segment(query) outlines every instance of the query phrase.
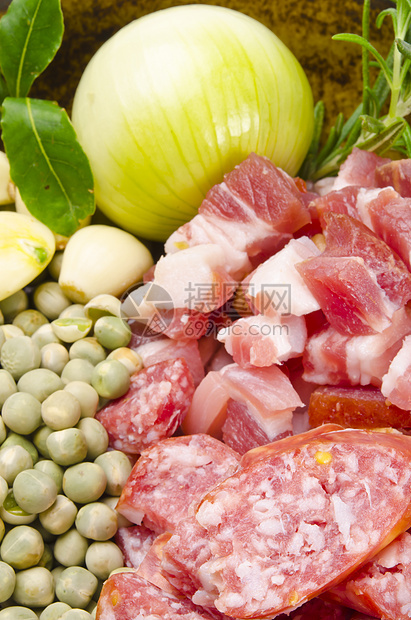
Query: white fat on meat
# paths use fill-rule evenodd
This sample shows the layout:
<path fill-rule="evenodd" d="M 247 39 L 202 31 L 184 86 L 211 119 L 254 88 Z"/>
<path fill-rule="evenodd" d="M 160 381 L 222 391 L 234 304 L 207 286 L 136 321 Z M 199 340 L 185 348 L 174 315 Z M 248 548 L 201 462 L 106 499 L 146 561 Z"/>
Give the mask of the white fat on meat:
<path fill-rule="evenodd" d="M 374 230 L 372 220 L 370 216 L 368 206 L 373 200 L 377 199 L 381 192 L 385 191 L 387 188 L 370 189 L 366 188 L 361 188 L 359 191 L 357 196 L 356 207 L 358 211 L 359 218 L 366 226 L 372 230 Z"/>
<path fill-rule="evenodd" d="M 411 335 L 404 338 L 401 348 L 393 359 L 386 374 L 382 378 L 381 392 L 392 403 L 402 408 L 407 409 L 411 409 L 411 387 L 408 381 L 405 380 L 405 374 L 407 371 L 407 377 L 410 371 L 411 361 Z"/>
<path fill-rule="evenodd" d="M 345 547 L 349 550 L 351 540 L 350 533 L 351 527 L 356 521 L 356 517 L 347 503 L 343 501 L 339 495 L 333 494 L 330 498 L 334 511 L 335 520 L 342 537 L 342 541 Z"/>
<path fill-rule="evenodd" d="M 293 239 L 281 250 L 258 267 L 250 277 L 246 291 L 246 296 L 254 302 L 262 314 L 268 314 L 274 310 L 276 313 L 300 316 L 307 314 L 319 309 L 319 304 L 294 266 L 302 261 L 317 256 L 321 253 L 315 244 L 307 237 L 302 237 L 298 239 Z M 281 301 L 284 294 L 286 299 Z"/>

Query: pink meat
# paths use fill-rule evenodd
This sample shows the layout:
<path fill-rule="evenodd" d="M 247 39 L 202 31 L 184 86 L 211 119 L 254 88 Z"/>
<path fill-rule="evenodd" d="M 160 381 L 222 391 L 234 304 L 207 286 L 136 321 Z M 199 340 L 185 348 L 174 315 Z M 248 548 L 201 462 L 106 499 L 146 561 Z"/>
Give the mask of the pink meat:
<path fill-rule="evenodd" d="M 344 607 L 337 603 L 323 600 L 317 597 L 309 601 L 288 615 L 282 614 L 276 617 L 276 620 L 350 620 L 352 617 L 352 612 L 349 608 Z"/>
<path fill-rule="evenodd" d="M 366 385 L 370 384 L 380 387 L 383 376 L 387 373 L 390 363 L 401 347 L 403 338 L 411 332 L 411 313 L 406 307 L 394 312 L 392 324 L 380 334 L 361 336 L 348 336 L 340 333 L 330 326 L 309 338 L 303 357 L 304 373 L 303 377 L 306 381 L 322 385 L 327 384 Z"/>
<path fill-rule="evenodd" d="M 376 169 L 392 160 L 380 157 L 373 153 L 356 148 L 354 148 L 352 152 L 341 166 L 333 186 L 332 190 L 339 190 L 347 186 L 374 187 L 378 187 L 378 183 L 376 177 Z"/>
<path fill-rule="evenodd" d="M 400 349 L 390 364 L 387 374 L 383 375 L 381 388 L 382 394 L 393 404 L 407 411 L 411 410 L 411 336 L 407 336 L 404 340 Z"/>
<path fill-rule="evenodd" d="M 168 531 L 173 532 L 179 522 L 191 512 L 206 492 L 237 469 L 240 456 L 220 441 L 208 435 L 197 434 L 190 436 L 175 437 L 163 440 L 143 452 L 134 467 L 123 489 L 116 510 L 134 523 L 139 523 L 143 520 L 144 524 L 157 533 Z"/>
<path fill-rule="evenodd" d="M 225 253 L 227 270 L 236 279 L 242 279 L 252 268 L 252 259 L 262 254 L 268 256 L 290 239 L 293 232 L 310 222 L 309 212 L 304 203 L 301 192 L 293 179 L 283 171 L 277 168 L 265 157 L 250 154 L 248 158 L 227 175 L 222 183 L 211 188 L 201 206 L 198 215 L 171 235 L 165 246 L 168 253 L 178 252 L 182 248 L 211 242 L 220 246 Z"/>
<path fill-rule="evenodd" d="M 327 246 L 326 255 L 331 256 L 351 256 L 360 257 L 375 276 L 377 282 L 397 309 L 405 305 L 411 297 L 411 274 L 404 263 L 399 257 L 383 240 L 379 238 L 366 226 L 361 222 L 349 216 L 330 212 L 323 215 L 323 222 L 325 227 L 324 232 Z"/>
<path fill-rule="evenodd" d="M 293 357 L 300 356 L 303 352 L 307 337 L 307 332 L 304 317 L 291 316 L 286 318 L 279 315 L 272 317 L 257 315 L 239 319 L 230 326 L 219 331 L 218 338 L 225 346 L 227 351 L 236 363 L 243 367 L 251 366 L 266 367 L 283 362 Z"/>
<path fill-rule="evenodd" d="M 103 424 L 109 436 L 110 447 L 121 450 L 130 454 L 139 454 L 144 449 L 173 434 L 181 423 L 189 409 L 194 392 L 194 383 L 188 367 L 184 359 L 176 358 L 155 364 L 134 374 L 131 378 L 130 388 L 124 396 L 112 401 L 104 407 L 96 414 L 96 418 Z"/>
<path fill-rule="evenodd" d="M 222 343 L 218 343 L 218 347 L 214 354 L 210 359 L 206 367 L 206 372 L 213 371 L 218 371 L 228 364 L 232 364 L 234 360 L 230 354 L 226 350 Z"/>
<path fill-rule="evenodd" d="M 197 433 L 205 433 L 217 438 L 221 438 L 221 431 L 226 415 L 226 409 L 229 396 L 221 377 L 220 371 L 212 371 L 210 370 L 200 384 L 195 390 L 190 407 L 182 423 L 182 429 L 185 434 L 189 435 Z"/>
<path fill-rule="evenodd" d="M 178 531 L 165 546 L 163 552 L 170 573 L 175 558 L 176 574 L 179 566 L 185 565 L 186 576 L 191 571 L 192 588 L 197 588 L 191 599 L 197 604 L 213 603 L 219 611 L 235 618 L 271 618 L 280 613 L 288 613 L 341 581 L 409 527 L 411 520 L 411 471 L 409 465 L 411 454 L 411 438 L 400 434 L 357 430 L 338 430 L 313 437 L 309 434 L 306 443 L 300 436 L 298 445 L 293 438 L 272 443 L 272 454 L 267 445 L 265 457 L 256 459 L 220 484 L 203 499 L 196 512 L 195 518 L 199 527 L 195 533 L 197 548 L 205 560 L 193 559 L 191 540 L 194 530 L 192 522 L 181 522 Z"/>
<path fill-rule="evenodd" d="M 381 332 L 389 326 L 395 308 L 377 282 L 374 273 L 366 265 L 363 259 L 359 257 L 351 257 L 331 256 L 326 254 L 300 262 L 296 267 L 319 304 L 327 319 L 332 326 L 342 334 L 359 335 Z"/>
<path fill-rule="evenodd" d="M 195 387 L 199 384 L 204 377 L 204 367 L 201 359 L 197 340 L 191 340 L 185 339 L 175 340 L 165 337 L 163 338 L 155 339 L 135 348 L 135 350 L 140 356 L 145 367 L 170 359 L 181 358 L 185 359 L 193 378 Z"/>
<path fill-rule="evenodd" d="M 161 567 L 162 553 L 163 548 L 166 543 L 171 538 L 171 533 L 165 531 L 165 533 L 158 535 L 153 541 L 145 556 L 138 567 L 137 574 L 164 591 L 178 596 L 179 592 L 168 580 Z"/>
<path fill-rule="evenodd" d="M 126 619 L 152 620 L 157 617 L 166 620 L 210 620 L 221 616 L 216 616 L 193 604 L 189 600 L 176 596 L 169 592 L 162 590 L 134 572 L 120 572 L 109 577 L 104 583 L 98 602 L 96 614 L 96 620 L 121 619 Z"/>
<path fill-rule="evenodd" d="M 139 526 L 122 527 L 118 528 L 115 537 L 115 542 L 123 553 L 124 563 L 125 567 L 135 568 L 137 569 L 150 549 L 155 537 L 155 533 L 147 528 L 143 525 Z"/>
<path fill-rule="evenodd" d="M 376 172 L 376 182 L 379 187 L 385 187 L 389 186 L 394 188 L 402 197 L 411 197 L 411 159 L 403 159 L 391 161 L 381 166 L 377 167 Z"/>
<path fill-rule="evenodd" d="M 320 218 L 326 213 L 330 212 L 348 215 L 355 218 L 358 218 L 357 199 L 360 188 L 356 186 L 346 186 L 339 190 L 331 191 L 313 200 L 312 205 L 316 209 L 317 213 Z"/>
<path fill-rule="evenodd" d="M 361 612 L 368 613 L 373 617 L 397 620 L 409 620 L 411 612 L 411 535 L 408 531 L 399 536 L 362 568 L 358 570 L 338 586 L 330 591 L 330 595 L 344 604 Z"/>

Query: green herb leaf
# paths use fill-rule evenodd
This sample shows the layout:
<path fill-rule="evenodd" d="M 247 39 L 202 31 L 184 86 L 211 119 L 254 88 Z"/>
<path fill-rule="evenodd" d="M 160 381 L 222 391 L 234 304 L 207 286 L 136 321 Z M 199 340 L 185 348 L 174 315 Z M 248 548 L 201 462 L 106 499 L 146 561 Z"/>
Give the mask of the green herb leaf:
<path fill-rule="evenodd" d="M 411 45 L 405 41 L 400 39 L 396 39 L 396 43 L 398 48 L 402 55 L 408 59 L 411 59 Z"/>
<path fill-rule="evenodd" d="M 56 233 L 66 236 L 73 234 L 82 220 L 94 212 L 93 178 L 88 159 L 77 140 L 75 132 L 65 111 L 55 103 L 34 99 L 22 98 L 18 99 L 7 97 L 4 102 L 2 124 L 4 145 L 10 162 L 12 179 L 19 189 L 24 203 L 32 214 Z"/>
<path fill-rule="evenodd" d="M 64 28 L 60 0 L 13 0 L 7 12 L 0 20 L 0 66 L 8 87 L 9 94 L 14 97 L 23 97 L 27 95 L 35 78 L 46 68 L 53 58 L 61 44 Z"/>

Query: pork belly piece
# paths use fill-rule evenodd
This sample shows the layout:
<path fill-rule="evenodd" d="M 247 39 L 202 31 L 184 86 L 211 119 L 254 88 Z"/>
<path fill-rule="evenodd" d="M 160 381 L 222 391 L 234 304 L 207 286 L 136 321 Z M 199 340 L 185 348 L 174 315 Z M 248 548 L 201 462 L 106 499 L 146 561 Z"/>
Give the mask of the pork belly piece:
<path fill-rule="evenodd" d="M 400 349 L 392 361 L 387 372 L 382 379 L 381 392 L 390 402 L 404 410 L 410 411 L 411 407 L 411 336 L 406 336 Z"/>
<path fill-rule="evenodd" d="M 339 190 L 333 190 L 314 199 L 311 204 L 311 208 L 316 208 L 317 216 L 321 219 L 325 213 L 331 212 L 348 215 L 354 218 L 359 218 L 357 203 L 358 194 L 361 188 L 356 186 L 346 186 Z"/>
<path fill-rule="evenodd" d="M 115 535 L 115 542 L 123 553 L 124 563 L 125 566 L 131 568 L 138 568 L 150 549 L 157 535 L 151 530 L 142 525 L 132 525 L 127 527 L 119 527 Z"/>
<path fill-rule="evenodd" d="M 211 243 L 184 249 L 179 252 L 161 257 L 155 266 L 153 280 L 135 291 L 123 304 L 123 312 L 154 334 L 158 333 L 176 339 L 199 338 L 206 333 L 209 319 L 212 312 L 222 307 L 235 291 L 237 284 L 226 271 L 224 251 L 217 245 Z"/>
<path fill-rule="evenodd" d="M 224 343 L 226 350 L 236 363 L 243 367 L 253 366 L 260 367 L 267 367 L 273 364 L 279 364 L 293 357 L 299 356 L 303 353 L 307 337 L 307 331 L 304 317 L 292 316 L 284 317 L 280 315 L 272 316 L 257 315 L 239 319 L 229 326 L 219 331 L 218 340 Z"/>
<path fill-rule="evenodd" d="M 333 190 L 339 190 L 347 186 L 352 186 L 369 187 L 373 188 L 379 186 L 376 177 L 376 169 L 392 161 L 388 158 L 383 158 L 371 152 L 359 149 L 355 147 L 342 165 L 332 187 Z"/>
<path fill-rule="evenodd" d="M 400 160 L 394 160 L 378 167 L 377 167 L 375 175 L 377 186 L 381 187 L 385 187 L 389 186 L 394 188 L 402 197 L 411 197 L 411 159 L 402 159 Z"/>
<path fill-rule="evenodd" d="M 112 575 L 105 581 L 98 601 L 96 613 L 96 620 L 122 619 L 149 620 L 160 618 L 164 620 L 210 620 L 224 617 L 220 614 L 210 612 L 195 605 L 190 601 L 163 590 L 152 584 L 133 571 L 131 572 L 120 572 Z"/>
<path fill-rule="evenodd" d="M 208 243 L 218 244 L 224 250 L 226 269 L 234 279 L 241 280 L 252 268 L 252 259 L 261 255 L 270 255 L 290 239 L 294 232 L 310 222 L 310 216 L 301 192 L 296 183 L 289 175 L 277 167 L 267 158 L 251 153 L 249 157 L 224 177 L 224 181 L 210 189 L 196 216 L 170 236 L 165 246 L 166 253 L 173 253 L 185 248 Z"/>
<path fill-rule="evenodd" d="M 342 334 L 330 326 L 309 338 L 303 357 L 304 372 L 303 379 L 311 383 L 336 385 L 340 384 L 351 385 L 373 385 L 380 387 L 383 376 L 387 373 L 390 364 L 402 345 L 403 338 L 411 332 L 411 314 L 409 309 L 404 307 L 394 313 L 391 325 L 380 334 L 361 336 L 350 336 Z"/>
<path fill-rule="evenodd" d="M 144 449 L 173 434 L 182 422 L 190 406 L 194 391 L 194 382 L 188 367 L 184 359 L 178 358 L 157 363 L 132 375 L 129 390 L 125 395 L 108 403 L 96 414 L 96 418 L 103 424 L 109 436 L 109 444 L 112 448 L 121 450 L 132 455 L 140 454 Z"/>
<path fill-rule="evenodd" d="M 324 232 L 327 248 L 325 254 L 329 256 L 351 256 L 360 257 L 375 276 L 378 284 L 384 291 L 396 309 L 405 305 L 411 298 L 411 274 L 402 259 L 381 239 L 364 224 L 356 219 L 346 215 L 329 212 L 323 215 Z"/>
<path fill-rule="evenodd" d="M 308 314 L 319 309 L 319 304 L 296 268 L 297 264 L 306 259 L 318 256 L 320 252 L 316 245 L 307 237 L 301 237 L 297 239 L 293 239 L 282 249 L 263 263 L 249 276 L 244 284 L 245 290 L 245 296 L 253 308 L 255 313 L 259 313 L 268 316 L 286 315 L 290 314 L 300 316 Z"/>
<path fill-rule="evenodd" d="M 396 307 L 389 299 L 377 282 L 373 272 L 361 257 L 354 257 L 332 256 L 325 253 L 323 255 L 309 259 L 297 264 L 296 268 L 317 300 L 329 323 L 342 334 L 359 335 L 381 332 L 389 326 Z"/>
<path fill-rule="evenodd" d="M 134 523 L 143 523 L 158 534 L 166 531 L 173 532 L 179 521 L 190 513 L 206 492 L 237 469 L 240 456 L 220 441 L 208 435 L 197 434 L 189 436 L 175 437 L 163 440 L 143 452 L 137 461 L 123 489 L 117 505 L 118 512 Z"/>
<path fill-rule="evenodd" d="M 180 522 L 179 530 L 163 548 L 167 571 L 171 570 L 175 558 L 176 572 L 185 564 L 186 574 L 191 572 L 192 586 L 198 588 L 192 596 L 193 603 L 205 605 L 213 603 L 219 611 L 235 618 L 270 618 L 280 613 L 287 613 L 337 584 L 408 528 L 411 521 L 411 437 L 398 433 L 348 429 L 316 435 L 308 434 L 305 444 L 302 437 L 282 440 L 264 448 L 265 457 L 254 460 L 221 483 L 202 500 L 194 516 L 199 527 L 195 529 L 192 522 Z M 193 559 L 192 538 L 198 538 L 197 547 L 204 559 Z"/>
<path fill-rule="evenodd" d="M 184 358 L 190 370 L 195 386 L 197 386 L 205 376 L 203 363 L 201 359 L 197 340 L 189 339 L 184 339 L 176 340 L 167 337 L 151 340 L 141 345 L 133 348 L 140 356 L 145 367 L 167 360 L 178 358 Z"/>
<path fill-rule="evenodd" d="M 322 386 L 315 389 L 311 394 L 308 411 L 310 424 L 315 427 L 327 422 L 333 422 L 345 427 L 360 428 L 370 428 L 393 427 L 398 429 L 411 427 L 411 412 L 403 410 L 388 402 L 380 389 L 373 387 L 360 387 Z"/>
<path fill-rule="evenodd" d="M 262 368 L 252 367 L 242 368 L 235 363 L 224 367 L 218 372 L 209 372 L 196 390 L 188 413 L 182 425 L 183 432 L 190 434 L 204 432 L 220 438 L 227 416 L 227 407 L 230 399 L 240 405 L 236 410 L 241 413 L 241 426 L 244 435 L 248 433 L 253 442 L 260 441 L 269 442 L 292 431 L 292 416 L 295 409 L 303 404 L 285 373 L 275 366 Z M 226 424 L 224 440 L 237 451 L 240 446 L 231 430 L 231 422 Z"/>
<path fill-rule="evenodd" d="M 371 561 L 351 575 L 342 583 L 331 590 L 328 594 L 345 605 L 376 618 L 383 618 L 399 620 L 409 620 L 411 612 L 411 536 L 410 532 L 404 532 L 374 557 Z"/>

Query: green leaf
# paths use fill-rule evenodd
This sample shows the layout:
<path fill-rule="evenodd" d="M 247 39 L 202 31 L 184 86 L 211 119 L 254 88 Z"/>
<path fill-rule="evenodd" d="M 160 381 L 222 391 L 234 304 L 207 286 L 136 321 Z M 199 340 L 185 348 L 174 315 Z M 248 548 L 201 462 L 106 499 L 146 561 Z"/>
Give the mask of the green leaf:
<path fill-rule="evenodd" d="M 380 120 L 371 116 L 367 115 L 362 115 L 360 116 L 362 123 L 362 128 L 364 132 L 380 133 L 385 127 L 384 123 Z"/>
<path fill-rule="evenodd" d="M 13 0 L 7 12 L 0 20 L 0 66 L 6 81 L 10 95 L 14 97 L 23 97 L 27 95 L 35 78 L 47 67 L 55 55 L 61 44 L 64 28 L 60 0 Z"/>
<path fill-rule="evenodd" d="M 65 111 L 54 103 L 35 99 L 21 98 L 6 98 L 3 105 L 2 130 L 6 152 L 10 162 L 12 180 L 16 184 L 29 211 L 56 233 L 66 236 L 73 234 L 82 220 L 94 212 L 93 178 L 88 160 L 78 141 L 73 127 Z"/>
<path fill-rule="evenodd" d="M 399 50 L 403 56 L 409 60 L 411 60 L 411 45 L 405 41 L 400 39 L 396 39 L 396 43 Z"/>
<path fill-rule="evenodd" d="M 406 127 L 406 123 L 403 118 L 397 118 L 391 124 L 378 134 L 357 144 L 358 148 L 365 150 L 374 152 L 377 154 L 382 155 L 390 149 L 399 136 L 401 136 Z"/>
<path fill-rule="evenodd" d="M 359 35 L 354 34 L 342 33 L 342 34 L 333 35 L 332 39 L 337 40 L 348 42 L 353 42 L 358 44 L 372 53 L 374 57 L 378 63 L 386 78 L 386 79 L 390 85 L 392 81 L 392 72 L 384 59 L 381 55 L 372 44 L 363 37 Z"/>

